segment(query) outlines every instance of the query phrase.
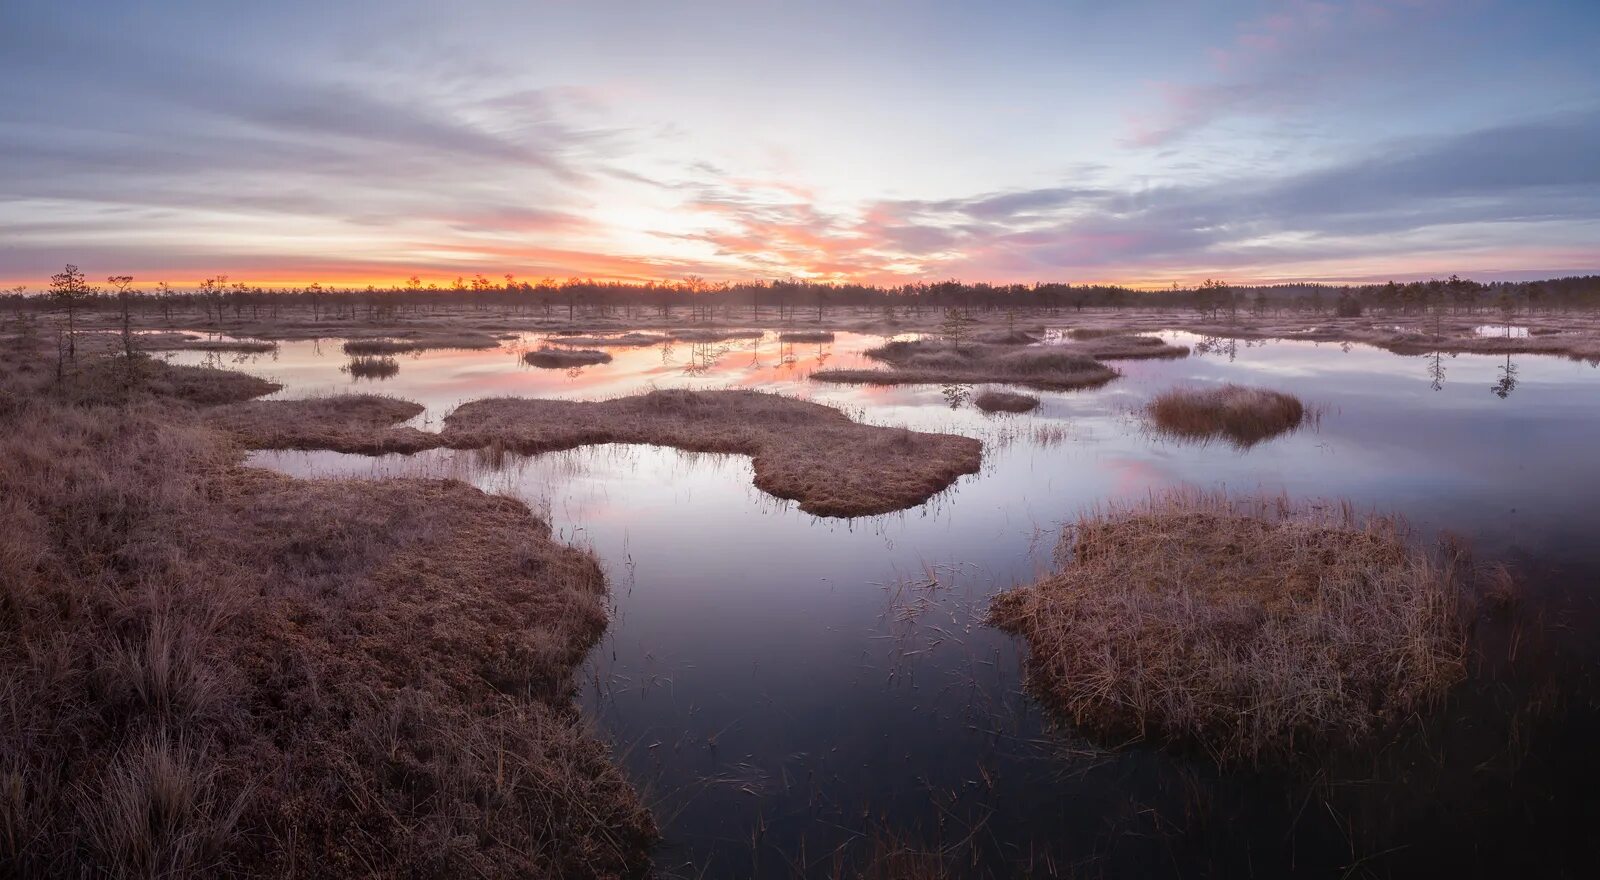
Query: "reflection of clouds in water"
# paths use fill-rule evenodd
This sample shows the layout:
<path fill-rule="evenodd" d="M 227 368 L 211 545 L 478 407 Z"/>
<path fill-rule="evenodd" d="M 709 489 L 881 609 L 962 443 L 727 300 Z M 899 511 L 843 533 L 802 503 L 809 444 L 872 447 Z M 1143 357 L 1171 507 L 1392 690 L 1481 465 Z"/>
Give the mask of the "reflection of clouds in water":
<path fill-rule="evenodd" d="M 1043 394 L 1038 412 L 996 423 L 969 406 L 949 410 L 939 386 L 812 386 L 798 369 L 778 367 L 771 337 L 758 347 L 766 361 L 753 369 L 749 349 L 723 356 L 701 376 L 682 375 L 686 343 L 673 347 L 678 363 L 662 371 L 660 347 L 612 350 L 617 362 L 576 376 L 540 376 L 518 366 L 515 353 L 427 353 L 406 362 L 391 391 L 445 411 L 457 401 L 494 394 L 602 397 L 660 387 L 758 387 L 811 396 L 873 423 L 966 434 L 985 440 L 984 469 L 917 509 L 856 520 L 818 520 L 754 488 L 748 458 L 612 444 L 493 463 L 477 453 L 444 450 L 378 459 L 322 453 L 255 453 L 251 461 L 297 473 L 451 476 L 527 501 L 550 520 L 558 537 L 594 549 L 611 579 L 615 618 L 588 665 L 583 710 L 614 741 L 631 776 L 660 791 L 696 794 L 665 812 L 669 839 L 695 853 L 720 852 L 751 811 L 748 793 L 706 780 L 808 779 L 808 786 L 762 785 L 767 839 L 787 845 L 828 821 L 848 828 L 869 804 L 908 823 L 930 822 L 928 789 L 952 793 L 940 811 L 983 814 L 1008 843 L 1088 848 L 1072 804 L 1105 805 L 1113 798 L 1161 799 L 1168 783 L 1139 753 L 1120 755 L 1112 782 L 1083 773 L 1021 693 L 1015 642 L 976 619 L 989 594 L 1036 575 L 1066 520 L 1107 498 L 1137 498 L 1174 483 L 1351 499 L 1359 507 L 1398 511 L 1427 533 L 1443 527 L 1468 534 L 1489 558 L 1513 543 L 1530 554 L 1600 560 L 1586 534 L 1600 517 L 1600 500 L 1570 488 L 1600 482 L 1600 462 L 1586 448 L 1600 414 L 1572 402 L 1596 399 L 1600 370 L 1552 358 L 1517 358 L 1516 393 L 1504 401 L 1483 392 L 1498 379 L 1506 358 L 1462 355 L 1441 391 L 1431 392 L 1423 361 L 1359 346 L 1282 342 L 1239 348 L 1238 357 L 1119 363 L 1126 376 L 1099 390 Z M 1171 385 L 1227 381 L 1281 388 L 1329 410 L 1320 429 L 1271 440 L 1243 453 L 1224 444 L 1194 446 L 1153 440 L 1127 413 Z M 344 358 L 306 359 L 289 343 L 272 369 L 296 376 L 295 394 L 320 386 Z M 880 338 L 841 334 L 833 358 L 846 361 Z M 940 586 L 894 595 L 892 585 L 934 573 Z M 1004 795 L 988 803 L 966 782 L 987 774 Z M 893 737 L 895 761 L 883 761 L 884 737 Z M 1508 469 L 1506 456 L 1537 449 Z"/>

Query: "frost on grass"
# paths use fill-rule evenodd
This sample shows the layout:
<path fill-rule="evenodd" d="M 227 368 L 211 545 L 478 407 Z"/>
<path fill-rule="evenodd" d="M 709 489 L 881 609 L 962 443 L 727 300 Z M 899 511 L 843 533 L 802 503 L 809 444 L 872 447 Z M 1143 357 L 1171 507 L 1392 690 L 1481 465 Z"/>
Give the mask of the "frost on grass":
<path fill-rule="evenodd" d="M 246 447 L 258 449 L 320 449 L 363 454 L 412 453 L 439 446 L 438 435 L 398 424 L 419 415 L 425 409 L 419 404 L 384 395 L 354 394 L 287 400 L 254 400 L 214 408 L 204 413 L 205 422 L 234 436 Z"/>
<path fill-rule="evenodd" d="M 1103 385 L 1119 374 L 1089 355 L 1057 346 L 1024 346 L 1000 344 L 957 344 L 941 340 L 897 340 L 863 352 L 866 356 L 889 365 L 888 369 L 822 369 L 810 375 L 815 380 L 846 383 L 889 385 L 900 384 L 1006 383 L 1047 390 L 1063 390 Z"/>

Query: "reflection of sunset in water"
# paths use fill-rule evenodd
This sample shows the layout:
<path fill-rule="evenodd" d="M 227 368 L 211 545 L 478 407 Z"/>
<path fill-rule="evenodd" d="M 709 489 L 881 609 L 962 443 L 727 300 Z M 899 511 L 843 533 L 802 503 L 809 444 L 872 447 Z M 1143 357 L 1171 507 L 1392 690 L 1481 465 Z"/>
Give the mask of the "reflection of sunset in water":
<path fill-rule="evenodd" d="M 652 388 L 747 388 L 781 391 L 795 396 L 867 401 L 886 399 L 883 388 L 817 388 L 806 377 L 825 366 L 876 366 L 860 352 L 885 341 L 884 336 L 840 332 L 833 343 L 780 342 L 775 331 L 756 339 L 735 339 L 722 342 L 668 341 L 639 346 L 600 346 L 613 359 L 609 363 L 572 368 L 539 368 L 522 362 L 523 353 L 543 347 L 568 348 L 564 337 L 540 333 L 522 333 L 490 350 L 430 350 L 394 356 L 399 372 L 387 378 L 356 381 L 343 369 L 349 362 L 338 339 L 281 342 L 276 351 L 260 354 L 171 353 L 170 358 L 177 363 L 211 363 L 243 369 L 285 384 L 284 397 L 362 391 L 388 394 L 422 402 L 430 410 L 419 422 L 437 421 L 458 403 L 477 397 L 516 396 L 595 399 L 628 394 Z"/>
<path fill-rule="evenodd" d="M 606 565 L 617 613 L 590 661 L 583 709 L 615 743 L 631 776 L 665 793 L 666 839 L 697 862 L 748 856 L 727 841 L 749 839 L 749 787 L 764 797 L 763 834 L 793 850 L 819 841 L 818 823 L 848 829 L 867 806 L 907 826 L 957 817 L 1005 828 L 1005 845 L 1081 851 L 1095 843 L 1077 809 L 1099 816 L 1134 799 L 1162 804 L 1180 790 L 1161 761 L 1137 750 L 1117 755 L 1107 777 L 1083 773 L 1047 745 L 1054 741 L 1032 703 L 1020 699 L 1016 644 L 980 621 L 986 598 L 1048 566 L 1060 524 L 1092 504 L 1180 485 L 1351 499 L 1356 507 L 1398 511 L 1427 535 L 1442 528 L 1466 534 L 1486 559 L 1516 552 L 1600 571 L 1588 525 L 1600 519 L 1600 498 L 1571 488 L 1600 483 L 1600 460 L 1587 449 L 1598 417 L 1573 403 L 1600 393 L 1600 369 L 1553 357 L 1516 357 L 1517 385 L 1504 399 L 1491 392 L 1505 358 L 1459 355 L 1437 392 L 1427 359 L 1332 343 L 1209 341 L 1202 353 L 1175 360 L 1117 362 L 1123 377 L 1097 389 L 1043 394 L 1034 413 L 996 418 L 950 398 L 941 386 L 857 386 L 811 383 L 806 375 L 821 366 L 875 367 L 861 352 L 883 338 L 842 332 L 833 343 L 780 344 L 770 332 L 761 339 L 606 348 L 613 362 L 574 370 L 541 370 L 521 363 L 521 352 L 561 341 L 527 333 L 490 351 L 434 351 L 398 356 L 399 372 L 388 380 L 352 384 L 338 341 L 284 343 L 275 354 L 245 357 L 240 367 L 285 383 L 284 396 L 376 390 L 425 403 L 433 426 L 458 402 L 491 395 L 604 398 L 667 387 L 767 389 L 828 402 L 867 422 L 976 436 L 985 442 L 983 469 L 917 508 L 881 517 L 819 521 L 754 487 L 749 459 L 733 455 L 691 455 L 657 447 L 609 444 L 526 458 L 444 450 L 375 459 L 326 453 L 256 453 L 253 462 L 302 475 L 423 474 L 454 477 L 520 498 L 549 519 L 559 538 L 593 548 Z M 1227 381 L 1287 390 L 1324 409 L 1321 424 L 1241 451 L 1228 445 L 1178 442 L 1151 435 L 1136 411 L 1159 390 Z M 941 584 L 911 601 L 939 630 L 905 628 L 902 583 L 925 581 L 932 570 Z M 933 815 L 925 792 L 931 787 L 955 794 Z M 987 796 L 967 783 L 985 773 L 996 782 Z M 1183 345 L 1206 342 L 1189 334 L 1166 334 Z M 811 791 L 825 792 L 827 808 L 809 801 Z M 810 779 L 792 790 L 771 780 Z"/>

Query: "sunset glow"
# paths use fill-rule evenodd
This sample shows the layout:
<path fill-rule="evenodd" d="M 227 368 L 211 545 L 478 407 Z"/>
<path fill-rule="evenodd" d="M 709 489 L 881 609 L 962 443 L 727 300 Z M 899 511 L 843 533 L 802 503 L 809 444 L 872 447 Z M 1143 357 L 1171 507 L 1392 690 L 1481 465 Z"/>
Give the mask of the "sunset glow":
<path fill-rule="evenodd" d="M 1155 288 L 1217 276 L 1240 282 L 1403 279 L 1463 273 L 1488 281 L 1600 270 L 1600 8 L 1584 3 L 1412 0 L 1017 5 L 1003 14 L 974 3 L 784 8 L 762 4 L 476 4 L 446 13 L 429 4 L 273 4 L 225 10 L 202 3 L 124 4 L 8 3 L 0 30 L 0 131 L 8 160 L 0 167 L 0 284 L 37 287 L 64 263 L 184 286 L 221 273 L 257 285 L 451 283 L 458 277 L 643 280 L 795 278 L 892 284 L 937 279 L 1103 282 Z"/>

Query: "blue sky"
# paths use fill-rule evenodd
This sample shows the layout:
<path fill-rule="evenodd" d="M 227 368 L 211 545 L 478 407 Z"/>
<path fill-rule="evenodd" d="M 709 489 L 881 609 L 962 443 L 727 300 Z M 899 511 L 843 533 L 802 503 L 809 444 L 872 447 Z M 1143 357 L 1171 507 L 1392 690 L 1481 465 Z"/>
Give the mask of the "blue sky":
<path fill-rule="evenodd" d="M 146 3 L 7 0 L 0 14 L 0 281 L 35 284 L 64 263 L 186 285 L 217 272 L 268 284 L 514 274 L 520 277 L 924 279 L 1114 281 L 1153 287 L 1214 276 L 1237 280 L 1404 278 L 1458 272 L 1488 279 L 1600 271 L 1600 3 L 1485 0 L 1294 0 L 1290 2 L 824 3 Z"/>

